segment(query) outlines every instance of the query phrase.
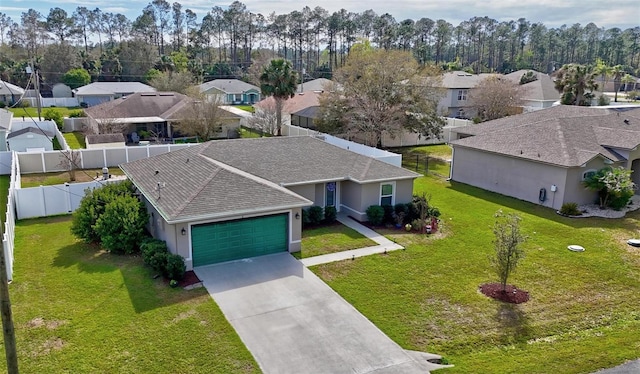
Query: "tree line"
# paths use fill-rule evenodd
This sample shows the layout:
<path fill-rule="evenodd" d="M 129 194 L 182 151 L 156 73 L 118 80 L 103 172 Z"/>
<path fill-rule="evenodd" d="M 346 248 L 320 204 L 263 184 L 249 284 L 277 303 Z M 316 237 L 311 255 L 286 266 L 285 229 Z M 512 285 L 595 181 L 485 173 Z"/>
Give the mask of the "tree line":
<path fill-rule="evenodd" d="M 63 74 L 73 68 L 81 67 L 88 71 L 94 80 L 115 81 L 144 80 L 149 70 L 170 71 L 178 64 L 184 65 L 196 81 L 219 77 L 235 77 L 257 82 L 261 69 L 273 58 L 287 58 L 304 78 L 331 77 L 333 71 L 345 65 L 352 46 L 365 39 L 379 49 L 409 51 L 421 65 L 434 64 L 450 70 L 463 69 L 477 73 L 484 72 L 506 73 L 520 69 L 533 69 L 544 72 L 551 72 L 568 63 L 593 64 L 599 59 L 611 66 L 621 65 L 628 74 L 640 75 L 640 26 L 623 30 L 616 27 L 605 29 L 592 22 L 586 25 L 574 24 L 553 28 L 521 18 L 517 20 L 500 21 L 487 17 L 474 17 L 455 26 L 446 20 L 427 18 L 396 20 L 390 13 L 378 14 L 373 10 L 350 12 L 343 9 L 332 13 L 321 7 L 306 7 L 286 14 L 261 14 L 252 12 L 241 2 L 235 1 L 227 7 L 214 6 L 206 14 L 200 15 L 176 2 L 152 0 L 133 21 L 123 15 L 80 6 L 71 12 L 55 7 L 46 16 L 31 8 L 16 21 L 0 12 L 0 78 L 19 84 L 27 83 L 24 68 L 33 60 L 49 85 L 60 81 Z"/>

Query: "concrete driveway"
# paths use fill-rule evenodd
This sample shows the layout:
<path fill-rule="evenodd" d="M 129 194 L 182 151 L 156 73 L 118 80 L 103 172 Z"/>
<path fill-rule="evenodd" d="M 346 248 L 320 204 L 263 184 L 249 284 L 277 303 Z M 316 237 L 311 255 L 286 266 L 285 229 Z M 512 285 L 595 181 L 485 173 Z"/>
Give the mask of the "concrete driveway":
<path fill-rule="evenodd" d="M 255 358 L 264 373 L 401 373 L 405 374 L 424 373 L 441 366 L 428 363 L 426 359 L 440 356 L 404 350 L 389 338 L 367 319 L 316 276 L 288 253 L 284 253 L 196 268 L 195 272 Z"/>

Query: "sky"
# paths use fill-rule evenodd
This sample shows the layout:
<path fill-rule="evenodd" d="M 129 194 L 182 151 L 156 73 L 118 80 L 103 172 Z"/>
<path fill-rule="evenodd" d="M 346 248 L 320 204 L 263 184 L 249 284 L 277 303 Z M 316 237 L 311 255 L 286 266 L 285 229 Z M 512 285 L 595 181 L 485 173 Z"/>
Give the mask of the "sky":
<path fill-rule="evenodd" d="M 247 0 L 242 1 L 250 12 L 262 14 L 266 16 L 271 13 L 284 14 L 308 6 L 312 9 L 318 5 L 331 12 L 344 8 L 348 11 L 359 13 L 370 8 L 378 14 L 390 13 L 399 22 L 408 18 L 415 20 L 425 17 L 435 20 L 444 19 L 455 26 L 475 16 L 487 16 L 502 22 L 524 18 L 533 23 L 540 22 L 549 27 L 558 27 L 564 24 L 570 26 L 576 23 L 583 25 L 593 22 L 598 26 L 608 28 L 617 27 L 623 30 L 640 25 L 640 3 L 636 0 L 454 0 L 441 0 L 437 1 L 421 0 L 371 0 L 365 1 L 333 0 L 313 1 L 285 0 Z M 33 8 L 46 17 L 52 7 L 59 7 L 71 14 L 79 6 L 84 6 L 90 9 L 97 7 L 106 12 L 121 13 L 133 21 L 151 0 L 111 0 L 107 1 L 85 0 L 0 0 L 0 11 L 19 23 L 21 13 Z M 191 9 L 201 18 L 213 6 L 227 7 L 233 0 L 222 1 L 200 0 L 182 0 L 183 9 Z M 176 0 L 167 0 L 171 3 Z"/>

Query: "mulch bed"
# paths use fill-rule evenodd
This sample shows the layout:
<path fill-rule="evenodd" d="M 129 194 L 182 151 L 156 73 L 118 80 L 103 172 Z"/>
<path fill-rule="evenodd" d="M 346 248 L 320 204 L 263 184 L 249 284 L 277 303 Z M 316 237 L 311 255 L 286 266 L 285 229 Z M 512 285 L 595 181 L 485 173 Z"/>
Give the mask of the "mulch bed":
<path fill-rule="evenodd" d="M 195 284 L 200 283 L 201 281 L 197 276 L 194 271 L 186 271 L 182 280 L 178 282 L 178 287 L 184 288 L 185 287 Z"/>
<path fill-rule="evenodd" d="M 526 291 L 518 289 L 512 285 L 506 285 L 506 292 L 503 292 L 502 284 L 498 283 L 488 283 L 480 286 L 479 288 L 480 292 L 489 297 L 505 302 L 509 303 L 518 304 L 526 302 L 529 300 L 529 293 Z"/>

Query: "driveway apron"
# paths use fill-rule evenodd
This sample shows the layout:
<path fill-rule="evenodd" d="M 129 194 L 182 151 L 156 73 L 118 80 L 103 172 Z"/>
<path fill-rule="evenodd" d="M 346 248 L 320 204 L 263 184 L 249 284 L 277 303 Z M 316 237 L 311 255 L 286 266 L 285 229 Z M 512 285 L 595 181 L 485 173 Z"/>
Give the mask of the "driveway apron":
<path fill-rule="evenodd" d="M 423 364 L 413 360 L 411 355 L 394 342 L 301 263 L 287 253 L 283 253 L 196 268 L 195 272 L 255 358 L 263 372 L 268 373 L 428 373 L 426 360 Z"/>

